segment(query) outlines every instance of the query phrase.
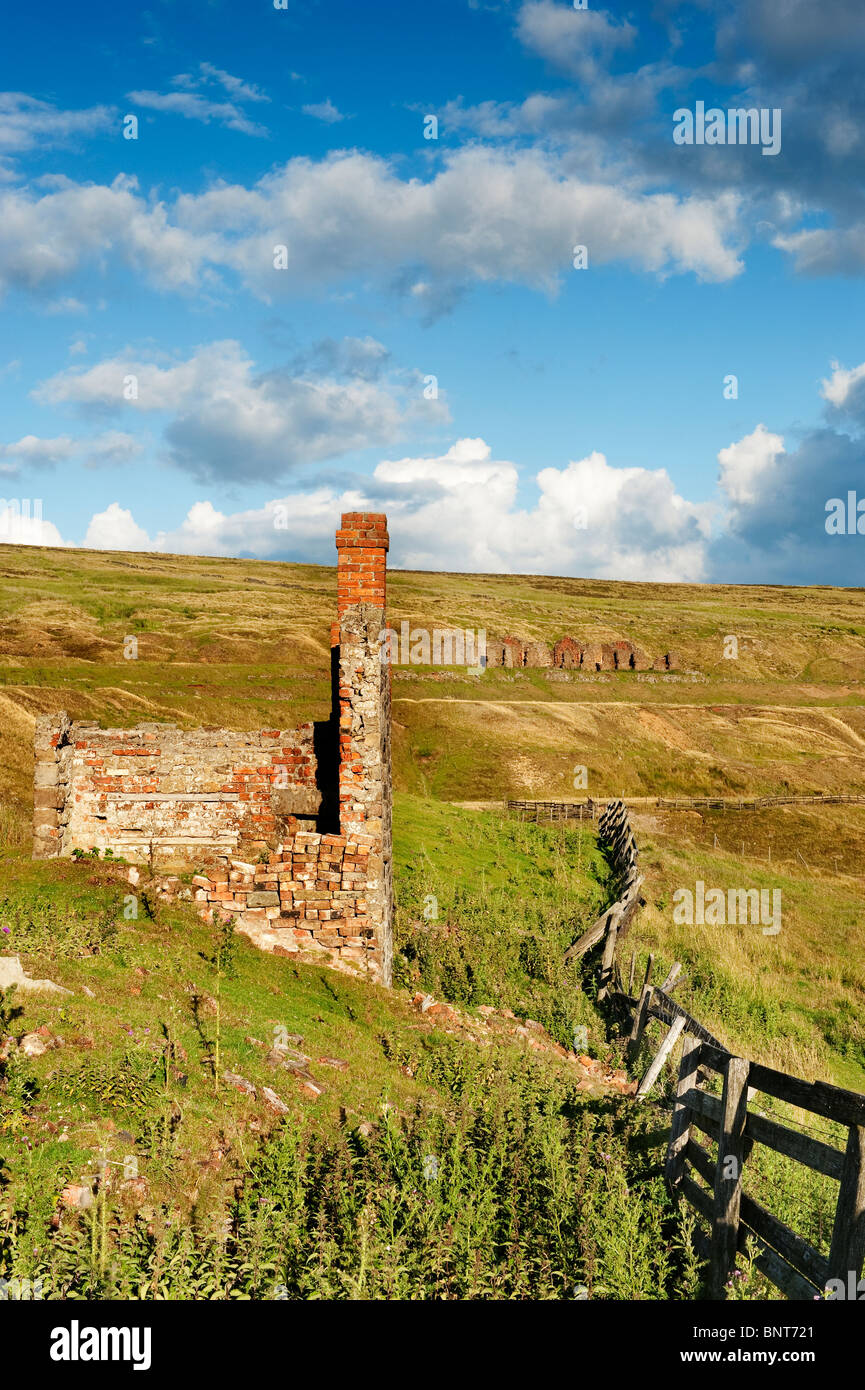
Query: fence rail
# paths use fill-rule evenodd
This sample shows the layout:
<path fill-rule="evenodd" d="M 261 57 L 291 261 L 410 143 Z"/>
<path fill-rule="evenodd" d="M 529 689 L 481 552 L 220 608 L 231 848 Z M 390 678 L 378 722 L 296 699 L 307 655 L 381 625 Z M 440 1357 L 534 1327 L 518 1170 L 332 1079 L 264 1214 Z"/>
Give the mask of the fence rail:
<path fill-rule="evenodd" d="M 865 793 L 853 794 L 816 794 L 796 796 L 771 796 L 744 798 L 704 797 L 682 797 L 672 798 L 637 796 L 627 798 L 628 806 L 669 811 L 699 809 L 715 809 L 745 811 L 785 806 L 819 806 L 843 804 L 865 804 Z M 598 820 L 604 801 L 589 798 L 578 802 L 521 800 L 511 798 L 504 803 L 507 810 L 519 812 L 523 819 L 540 820 Z"/>
<path fill-rule="evenodd" d="M 624 802 L 612 801 L 598 819 L 598 830 L 625 882 L 625 892 L 565 954 L 576 959 L 603 941 L 599 998 L 605 998 L 630 1025 L 627 1056 L 634 1065 L 650 1024 L 657 1020 L 667 1029 L 636 1091 L 635 1101 L 646 1099 L 681 1039 L 682 1049 L 665 1163 L 666 1183 L 676 1202 L 684 1200 L 708 1223 L 709 1233 L 697 1233 L 696 1244 L 709 1263 L 709 1296 L 723 1300 L 739 1254 L 747 1251 L 749 1241 L 756 1243 L 755 1267 L 790 1300 L 813 1300 L 826 1292 L 837 1298 L 855 1298 L 865 1259 L 865 1096 L 818 1081 L 810 1083 L 736 1055 L 670 995 L 683 982 L 677 961 L 659 987 L 652 984 L 653 958 L 650 954 L 640 994 L 632 994 L 635 958 L 632 953 L 627 988 L 615 953 L 640 903 L 639 853 Z M 829 1255 L 825 1256 L 744 1189 L 745 1170 L 757 1143 L 839 1183 Z M 761 1093 L 848 1129 L 844 1150 L 747 1107 Z M 720 1098 L 704 1088 L 714 1073 L 722 1078 Z M 697 1139 L 698 1134 L 715 1146 L 714 1153 Z"/>

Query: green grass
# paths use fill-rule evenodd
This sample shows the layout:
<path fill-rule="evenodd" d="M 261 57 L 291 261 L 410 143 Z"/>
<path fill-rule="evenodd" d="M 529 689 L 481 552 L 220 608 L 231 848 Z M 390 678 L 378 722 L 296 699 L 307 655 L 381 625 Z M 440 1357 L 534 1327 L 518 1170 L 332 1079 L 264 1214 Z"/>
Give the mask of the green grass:
<path fill-rule="evenodd" d="M 144 719 L 245 728 L 291 726 L 329 713 L 329 627 L 335 603 L 335 573 L 325 567 L 4 547 L 0 577 L 0 925 L 31 973 L 69 985 L 73 997 L 24 996 L 15 1033 L 45 1024 L 65 1039 L 61 1049 L 4 1067 L 0 1140 L 3 1271 L 43 1268 L 59 1289 L 183 1296 L 184 1287 L 260 1296 L 274 1275 L 256 1262 L 265 1249 L 293 1296 L 365 1297 L 405 1288 L 414 1296 L 562 1296 L 571 1279 L 590 1283 L 595 1296 L 624 1288 L 626 1266 L 643 1298 L 696 1286 L 678 1255 L 667 1272 L 647 1266 L 640 1230 L 671 1232 L 669 1211 L 620 1106 L 574 1098 L 552 1061 L 530 1065 L 518 1049 L 497 1043 L 492 1054 L 440 1040 L 399 991 L 391 995 L 332 972 L 261 956 L 241 942 L 234 977 L 218 975 L 212 962 L 218 941 L 189 911 L 141 905 L 137 921 L 123 916 L 128 886 L 118 865 L 29 864 L 33 717 L 51 709 L 124 727 Z M 630 636 L 652 651 L 677 647 L 686 671 L 638 680 L 625 672 L 553 681 L 545 671 L 488 672 L 477 682 L 456 671 L 394 671 L 398 982 L 472 1008 L 488 1003 L 536 1020 L 569 1047 L 580 1028 L 596 1055 L 611 1047 L 583 972 L 563 970 L 561 954 L 607 897 L 610 873 L 590 834 L 520 825 L 443 804 L 520 797 L 575 799 L 574 767 L 588 767 L 588 795 L 744 794 L 865 789 L 865 646 L 857 590 L 628 584 L 535 577 L 393 573 L 389 577 L 390 620 L 429 628 L 443 623 L 543 638 Z M 861 808 L 647 818 L 638 828 L 649 902 L 630 934 L 639 974 L 651 949 L 658 974 L 679 958 L 689 978 L 676 997 L 740 1051 L 795 1073 L 864 1088 L 865 954 L 861 924 Z M 722 886 L 782 886 L 785 924 L 779 938 L 674 927 L 670 894 L 699 877 Z M 98 1213 L 52 1220 L 59 1190 L 103 1157 L 138 1160 L 148 1186 L 143 1209 L 116 1183 Z M 326 1092 L 316 1104 L 262 1060 L 277 1027 L 305 1036 L 304 1051 L 349 1059 L 348 1073 L 319 1071 Z M 601 1173 L 594 1124 L 620 1126 L 609 1141 L 609 1188 L 555 1187 L 561 1158 L 540 1161 L 530 1117 L 539 1112 L 570 1159 Z M 544 1223 L 539 1185 L 522 1198 L 499 1184 L 491 1209 L 482 1204 L 484 1163 L 520 1165 L 528 1154 L 566 1216 L 562 1241 Z M 414 1179 L 434 1140 L 441 1159 L 458 1137 L 472 1155 L 468 1188 L 446 1168 L 467 1219 L 453 1246 L 453 1209 Z M 217 993 L 221 1064 L 280 1091 L 291 1110 L 283 1131 L 260 1104 L 214 1083 Z M 769 1168 L 760 1178 L 819 1242 L 824 1196 Z M 244 1195 L 275 1185 L 278 1220 L 296 1233 L 278 1251 Z M 501 1234 L 524 1221 L 544 1232 L 536 1261 Z M 486 1110 L 486 1090 L 517 1128 L 517 1147 Z M 724 634 L 740 638 L 739 661 L 721 659 Z M 138 635 L 139 660 L 123 660 L 123 638 Z M 395 1189 L 405 1225 L 388 1225 Z"/>
<path fill-rule="evenodd" d="M 822 1079 L 854 1090 L 865 1091 L 865 936 L 862 931 L 861 893 L 855 854 L 858 827 L 865 814 L 859 807 L 842 807 L 821 811 L 803 818 L 795 808 L 767 813 L 707 813 L 704 818 L 682 815 L 666 829 L 639 830 L 641 816 L 636 817 L 647 904 L 631 930 L 625 954 L 637 953 L 636 976 L 640 979 L 650 950 L 656 956 L 655 975 L 659 980 L 676 959 L 682 964 L 685 978 L 675 997 L 719 1038 L 742 1055 L 809 1079 Z M 693 888 L 699 878 L 709 887 L 781 890 L 781 932 L 768 937 L 755 925 L 677 925 L 673 919 L 673 895 L 678 887 Z M 801 844 L 807 869 L 794 855 Z"/>
<path fill-rule="evenodd" d="M 0 1277 L 39 1280 L 50 1298 L 571 1298 L 580 1284 L 595 1298 L 689 1298 L 700 1290 L 699 1271 L 663 1189 L 648 1117 L 617 1098 L 588 1098 L 566 1064 L 497 1035 L 486 1048 L 434 1028 L 400 990 L 387 991 L 332 971 L 260 953 L 238 937 L 226 959 L 223 939 L 185 907 L 152 904 L 131 921 L 122 864 L 33 863 L 10 855 L 0 863 L 1 906 L 27 971 L 73 989 L 70 996 L 13 993 L 0 1004 L 0 1032 L 19 1037 L 44 1025 L 63 1043 L 32 1059 L 15 1050 L 0 1067 Z M 455 1000 L 522 1009 L 566 1035 L 575 1020 L 589 1020 L 594 1041 L 603 1048 L 603 1031 L 578 982 L 524 952 L 528 940 L 552 962 L 571 935 L 573 917 L 593 909 L 603 896 L 607 865 L 590 839 L 406 801 L 397 822 L 397 896 L 407 923 L 417 894 L 431 885 L 463 934 L 465 961 L 450 954 Z M 324 1094 L 314 1102 L 287 1072 L 270 1068 L 264 1056 L 279 1030 L 299 1035 Z M 290 1109 L 285 1121 L 219 1079 L 224 1068 L 277 1092 Z M 86 1182 L 107 1162 L 107 1174 L 87 1211 L 58 1211 L 59 1193 L 67 1183 Z M 483 870 L 478 899 L 449 893 L 471 863 Z M 567 921 L 554 910 L 573 850 L 584 866 L 570 880 Z M 401 959 L 430 983 L 442 960 L 430 951 Z M 531 937 L 512 906 L 531 894 L 537 916 Z M 330 1056 L 349 1062 L 346 1071 L 331 1070 L 316 1059 Z"/>
<path fill-rule="evenodd" d="M 593 1046 L 600 1049 L 604 1035 L 576 969 L 563 965 L 565 950 L 597 916 L 612 895 L 611 872 L 593 834 L 569 827 L 542 828 L 490 813 L 459 811 L 415 798 L 397 798 L 395 860 L 399 887 L 395 937 L 395 967 L 398 983 L 471 1006 L 492 1005 L 540 1022 L 560 1045 L 573 1048 L 576 1028 L 585 1028 Z"/>

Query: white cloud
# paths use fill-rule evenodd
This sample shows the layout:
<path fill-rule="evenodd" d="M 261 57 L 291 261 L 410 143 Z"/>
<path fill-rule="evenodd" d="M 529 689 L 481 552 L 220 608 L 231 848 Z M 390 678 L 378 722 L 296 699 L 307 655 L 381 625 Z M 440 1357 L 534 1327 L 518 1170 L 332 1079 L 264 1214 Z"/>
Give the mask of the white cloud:
<path fill-rule="evenodd" d="M 219 84 L 236 100 L 240 101 L 263 102 L 269 102 L 270 98 L 262 89 L 253 84 L 248 83 L 218 68 L 207 62 L 201 62 L 200 71 L 203 80 L 210 80 Z"/>
<path fill-rule="evenodd" d="M 149 204 L 137 194 L 137 181 L 120 174 L 110 186 L 77 184 L 58 175 L 47 192 L 40 195 L 16 189 L 0 190 L 0 291 L 9 286 L 32 290 L 51 285 L 77 271 L 83 264 L 114 254 L 122 261 L 165 289 L 191 289 L 207 279 L 207 261 L 219 258 L 219 238 L 213 234 L 191 233 L 171 224 L 164 204 Z"/>
<path fill-rule="evenodd" d="M 386 510 L 390 518 L 392 565 L 477 572 L 542 573 L 663 581 L 701 579 L 712 507 L 688 502 L 677 494 L 665 470 L 611 467 L 601 453 L 537 474 L 537 501 L 529 508 L 518 505 L 519 472 L 512 462 L 494 459 L 484 439 L 459 439 L 444 455 L 381 461 L 371 481 L 339 494 L 327 486 L 275 499 L 260 508 L 225 516 L 206 501 L 195 504 L 180 527 L 159 533 L 152 545 L 158 550 L 194 554 L 285 556 L 321 561 L 331 556 L 334 528 L 342 511 L 363 508 Z"/>
<path fill-rule="evenodd" d="M 108 130 L 116 120 L 115 108 L 98 106 L 80 110 L 63 110 L 49 103 L 19 92 L 2 92 L 0 96 L 0 154 L 20 153 L 37 147 L 50 148 L 67 143 L 76 137 L 97 134 Z"/>
<path fill-rule="evenodd" d="M 784 452 L 784 441 L 781 435 L 771 434 L 761 422 L 751 434 L 719 451 L 718 457 L 720 465 L 720 484 L 730 501 L 736 504 L 751 504 L 766 487 L 767 477 L 776 467 L 778 459 Z"/>
<path fill-rule="evenodd" d="M 0 459 L 9 460 L 15 471 L 22 468 L 51 469 L 62 463 L 78 458 L 91 467 L 108 466 L 126 462 L 142 453 L 142 444 L 132 436 L 120 431 L 106 431 L 99 435 L 77 438 L 69 435 L 47 438 L 28 435 L 15 442 L 0 445 Z"/>
<path fill-rule="evenodd" d="M 0 445 L 0 458 L 11 461 L 15 468 L 24 467 L 51 468 L 73 456 L 76 451 L 76 442 L 71 436 L 64 435 L 53 438 L 42 438 L 32 435 L 27 435 L 15 442 Z"/>
<path fill-rule="evenodd" d="M 104 511 L 93 515 L 89 524 L 83 544 L 85 548 L 104 550 L 148 551 L 154 548 L 146 531 L 136 524 L 130 511 L 121 507 L 118 502 L 112 502 Z"/>
<path fill-rule="evenodd" d="M 624 185 L 570 174 L 559 157 L 537 150 L 493 150 L 473 146 L 453 152 L 431 180 L 401 179 L 390 162 L 365 153 L 340 151 L 318 161 L 297 157 L 249 187 L 217 183 L 199 195 L 179 195 L 172 204 L 142 198 L 135 180 L 120 175 L 110 186 L 79 185 L 58 177 L 43 195 L 0 188 L 0 286 L 49 287 L 87 263 L 119 259 L 165 290 L 191 291 L 216 282 L 217 272 L 234 271 L 264 301 L 374 275 L 393 286 L 400 271 L 425 267 L 423 279 L 444 289 L 473 282 L 505 281 L 552 289 L 571 270 L 572 248 L 577 241 L 588 246 L 591 265 L 623 260 L 657 275 L 692 272 L 706 280 L 725 280 L 742 270 L 735 245 L 739 237 L 740 200 L 731 192 L 683 199 L 669 193 L 644 193 Z M 274 247 L 288 246 L 288 268 L 274 269 Z"/>
<path fill-rule="evenodd" d="M 67 547 L 73 543 L 64 540 L 56 526 L 49 521 L 42 519 L 41 501 L 34 499 L 32 503 L 29 499 L 10 500 L 0 497 L 0 544 L 11 544 L 58 547 Z"/>
<path fill-rule="evenodd" d="M 302 107 L 303 113 L 329 124 L 338 123 L 346 119 L 346 115 L 340 111 L 328 97 L 324 102 L 307 104 Z"/>
<path fill-rule="evenodd" d="M 330 368 L 347 373 L 346 379 L 320 370 L 280 370 L 258 373 L 238 342 L 231 340 L 205 345 L 184 361 L 150 361 L 129 355 L 103 361 L 88 368 L 70 368 L 43 383 L 32 395 L 43 404 L 76 404 L 92 411 L 172 412 L 174 417 L 165 428 L 165 439 L 171 461 L 197 477 L 274 480 L 300 464 L 334 458 L 351 451 L 395 442 L 413 425 L 444 423 L 449 416 L 444 400 L 425 400 L 422 378 L 414 372 L 392 372 L 375 380 L 386 350 L 372 339 L 347 339 L 344 344 L 330 344 Z M 133 376 L 137 383 L 137 397 L 126 401 L 123 386 Z"/>
<path fill-rule="evenodd" d="M 822 380 L 821 395 L 836 409 L 856 413 L 861 412 L 865 397 L 865 362 L 852 369 L 844 369 L 838 362 L 832 361 L 832 377 Z"/>
<path fill-rule="evenodd" d="M 206 62 L 201 62 L 197 75 L 179 74 L 172 79 L 172 85 L 180 90 L 169 93 L 140 90 L 128 93 L 129 101 L 145 108 L 177 115 L 207 124 L 215 122 L 223 127 L 254 136 L 262 137 L 268 134 L 267 128 L 252 120 L 241 108 L 243 102 L 269 102 L 270 98 L 262 89 Z M 221 87 L 229 96 L 231 101 L 215 100 L 201 94 L 198 88 Z"/>
<path fill-rule="evenodd" d="M 159 93 L 149 90 L 138 90 L 127 93 L 128 100 L 135 105 L 156 111 L 174 114 L 208 124 L 213 121 L 229 129 L 253 136 L 266 136 L 268 132 L 265 126 L 251 120 L 235 102 L 214 101 L 196 92 Z"/>
<path fill-rule="evenodd" d="M 484 440 L 461 440 L 443 457 L 382 462 L 375 471 L 375 480 L 393 492 L 387 508 L 393 519 L 392 538 L 394 564 L 476 571 L 576 574 L 631 579 L 675 580 L 700 578 L 711 508 L 681 499 L 664 470 L 611 467 L 598 451 L 561 469 L 547 468 L 537 474 L 538 501 L 529 509 L 517 505 L 519 474 L 513 463 L 492 460 Z M 403 499 L 407 488 L 428 500 Z"/>
<path fill-rule="evenodd" d="M 44 307 L 44 313 L 51 315 L 79 314 L 87 312 L 86 307 L 79 299 L 72 297 L 65 297 L 48 303 Z"/>
<path fill-rule="evenodd" d="M 831 227 L 813 228 L 774 237 L 771 244 L 793 256 L 795 271 L 807 275 L 861 275 L 865 269 L 865 222 L 860 221 L 846 227 Z"/>
<path fill-rule="evenodd" d="M 123 431 L 111 430 L 88 440 L 80 440 L 80 451 L 87 466 L 92 468 L 117 466 L 130 462 L 141 455 L 144 450 L 142 441 Z"/>
<path fill-rule="evenodd" d="M 524 45 L 554 65 L 582 78 L 591 78 L 595 73 L 599 63 L 606 61 L 618 49 L 632 46 L 638 32 L 627 20 L 618 25 L 605 11 L 588 8 L 578 11 L 572 6 L 566 7 L 551 0 L 527 0 L 518 12 L 517 35 Z"/>
<path fill-rule="evenodd" d="M 177 214 L 186 229 L 213 235 L 219 227 L 240 233 L 225 256 L 263 298 L 374 271 L 391 276 L 396 267 L 423 264 L 440 283 L 519 282 L 552 291 L 564 274 L 572 274 L 572 251 L 577 242 L 588 246 L 591 265 L 626 259 L 639 268 L 661 274 L 690 271 L 709 281 L 736 276 L 742 266 L 729 243 L 736 235 L 740 203 L 734 193 L 682 200 L 671 194 L 641 194 L 597 181 L 588 182 L 564 173 L 559 159 L 537 150 L 491 150 L 473 146 L 456 152 L 430 182 L 400 180 L 387 162 L 362 153 L 338 152 L 317 163 L 299 158 L 261 180 L 254 191 L 224 187 L 180 203 Z M 272 247 L 279 242 L 290 248 L 287 271 L 272 270 Z"/>

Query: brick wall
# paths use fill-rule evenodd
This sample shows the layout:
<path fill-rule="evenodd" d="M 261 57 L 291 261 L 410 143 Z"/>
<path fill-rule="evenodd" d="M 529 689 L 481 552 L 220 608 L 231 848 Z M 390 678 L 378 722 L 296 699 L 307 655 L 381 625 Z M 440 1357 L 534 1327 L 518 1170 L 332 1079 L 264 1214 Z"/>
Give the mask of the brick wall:
<path fill-rule="evenodd" d="M 299 828 L 317 829 L 323 801 L 318 775 L 313 723 L 288 731 L 235 732 L 223 729 L 184 730 L 165 724 L 144 724 L 132 729 L 102 729 L 96 723 L 72 722 L 63 714 L 38 720 L 36 733 L 35 852 L 36 856 L 71 855 L 74 849 L 108 848 L 132 860 L 162 866 L 207 861 L 220 852 L 245 853 L 267 848 Z"/>
<path fill-rule="evenodd" d="M 35 738 L 34 857 L 67 856 L 96 847 L 157 869 L 195 867 L 197 899 L 205 915 L 222 909 L 237 916 L 238 926 L 269 948 L 327 950 L 360 964 L 388 985 L 391 979 L 392 893 L 390 666 L 381 660 L 381 635 L 385 628 L 387 524 L 381 513 L 345 513 L 337 537 L 337 621 L 331 629 L 333 704 L 330 720 L 285 731 L 185 730 L 155 722 L 120 731 L 69 719 L 64 713 L 38 719 Z"/>

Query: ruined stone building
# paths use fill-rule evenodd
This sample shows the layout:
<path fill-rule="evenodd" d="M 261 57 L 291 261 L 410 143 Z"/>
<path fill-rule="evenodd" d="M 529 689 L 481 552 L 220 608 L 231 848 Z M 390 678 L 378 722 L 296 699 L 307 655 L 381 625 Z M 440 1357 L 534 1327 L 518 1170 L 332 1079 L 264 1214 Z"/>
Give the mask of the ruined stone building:
<path fill-rule="evenodd" d="M 486 665 L 490 667 L 523 668 L 540 668 L 553 667 L 566 670 L 597 671 L 651 670 L 660 671 L 674 670 L 681 665 L 681 658 L 677 652 L 666 652 L 654 658 L 628 640 L 618 639 L 611 641 L 583 641 L 570 636 L 562 637 L 551 649 L 546 643 L 512 636 L 486 638 Z"/>
<path fill-rule="evenodd" d="M 262 946 L 291 954 L 303 950 L 327 951 L 365 967 L 385 984 L 391 981 L 392 933 L 390 667 L 382 661 L 380 637 L 385 625 L 387 526 L 384 514 L 344 513 L 337 535 L 337 620 L 332 627 L 332 707 L 330 719 L 288 730 L 183 729 L 158 722 L 129 729 L 104 729 L 94 722 L 72 721 L 63 713 L 38 719 L 35 740 L 34 857 L 68 856 L 98 848 L 159 870 L 197 868 L 193 884 L 199 909 L 211 920 L 215 911 L 233 915 L 238 928 Z"/>

